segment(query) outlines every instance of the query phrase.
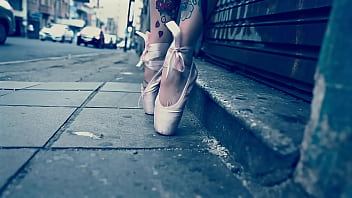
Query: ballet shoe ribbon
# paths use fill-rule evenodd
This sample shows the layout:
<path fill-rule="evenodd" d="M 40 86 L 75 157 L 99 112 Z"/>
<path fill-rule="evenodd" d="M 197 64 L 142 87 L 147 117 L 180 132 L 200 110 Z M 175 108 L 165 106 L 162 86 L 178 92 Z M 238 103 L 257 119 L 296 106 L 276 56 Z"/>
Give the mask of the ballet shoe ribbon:
<path fill-rule="evenodd" d="M 140 55 L 140 59 L 136 66 L 137 67 L 142 67 L 147 55 L 149 46 L 150 45 L 148 41 L 148 39 L 150 32 L 146 31 L 148 32 L 144 33 L 137 31 L 136 34 L 143 38 L 145 43 L 145 45 L 144 52 L 143 50 L 141 57 Z"/>

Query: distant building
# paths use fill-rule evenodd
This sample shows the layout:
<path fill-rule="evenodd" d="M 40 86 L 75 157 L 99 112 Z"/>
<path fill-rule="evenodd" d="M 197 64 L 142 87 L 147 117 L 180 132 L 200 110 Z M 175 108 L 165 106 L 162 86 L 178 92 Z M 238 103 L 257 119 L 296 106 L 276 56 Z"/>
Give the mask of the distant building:
<path fill-rule="evenodd" d="M 89 0 L 8 0 L 11 5 L 14 9 L 15 18 L 16 20 L 16 31 L 15 36 L 27 36 L 30 38 L 38 38 L 40 29 L 45 26 L 51 23 L 61 23 L 69 25 L 75 29 L 81 28 L 86 25 L 91 25 L 96 26 L 98 19 L 95 12 L 94 7 L 90 7 L 87 3 L 89 3 Z M 102 22 L 99 23 L 103 24 Z"/>
<path fill-rule="evenodd" d="M 145 13 L 147 8 L 150 8 L 143 5 L 145 5 L 143 1 L 144 0 L 135 0 L 135 2 L 133 8 L 134 9 L 133 12 L 134 17 L 133 20 L 133 25 L 135 29 L 136 30 L 140 31 L 144 28 L 142 23 L 144 23 L 145 19 L 143 22 L 142 18 L 142 16 L 143 18 Z M 148 16 L 146 19 L 149 19 Z M 147 20 L 148 21 L 150 20 Z"/>
<path fill-rule="evenodd" d="M 27 36 L 33 38 L 37 38 L 39 30 L 50 23 L 56 23 L 58 20 L 68 18 L 69 14 L 69 10 L 70 0 L 27 0 Z M 11 0 L 14 1 L 23 1 L 21 0 Z"/>
<path fill-rule="evenodd" d="M 106 27 L 106 31 L 109 35 L 110 34 L 116 35 L 117 31 L 117 26 L 115 21 L 114 18 L 108 18 L 107 21 Z"/>
<path fill-rule="evenodd" d="M 8 0 L 9 4 L 10 3 L 14 10 L 14 12 L 16 23 L 16 30 L 15 35 L 18 36 L 24 36 L 26 31 L 27 21 L 27 0 Z"/>
<path fill-rule="evenodd" d="M 79 19 L 84 21 L 85 23 L 85 25 L 91 25 L 95 26 L 95 23 L 96 19 L 91 16 L 95 16 L 95 12 L 93 7 L 90 7 L 86 4 L 81 1 L 73 1 L 71 4 L 71 12 L 70 19 Z"/>
<path fill-rule="evenodd" d="M 139 30 L 143 32 L 150 29 L 150 19 L 149 21 L 150 15 L 149 4 L 149 0 L 139 0 L 142 1 L 143 7 L 141 9 L 140 13 L 140 17 L 137 17 L 139 21 L 140 25 L 140 29 Z"/>

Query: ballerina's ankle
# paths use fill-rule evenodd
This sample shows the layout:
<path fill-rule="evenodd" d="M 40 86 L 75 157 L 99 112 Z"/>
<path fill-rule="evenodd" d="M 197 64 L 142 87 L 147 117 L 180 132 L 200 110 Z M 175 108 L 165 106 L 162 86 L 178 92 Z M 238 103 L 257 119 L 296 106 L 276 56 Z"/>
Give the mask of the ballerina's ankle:
<path fill-rule="evenodd" d="M 151 33 L 147 32 L 145 34 L 141 32 L 137 32 L 137 34 L 143 38 L 145 43 L 145 48 L 140 57 L 140 59 L 136 66 L 141 68 L 145 66 L 154 71 L 158 71 L 162 65 L 168 48 L 170 44 L 168 43 L 150 43 L 148 38 L 150 34 Z"/>

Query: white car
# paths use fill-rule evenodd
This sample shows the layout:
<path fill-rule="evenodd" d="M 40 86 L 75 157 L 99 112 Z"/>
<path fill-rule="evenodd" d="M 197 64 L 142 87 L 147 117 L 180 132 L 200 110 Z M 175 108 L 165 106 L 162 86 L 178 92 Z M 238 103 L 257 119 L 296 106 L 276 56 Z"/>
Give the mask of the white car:
<path fill-rule="evenodd" d="M 73 42 L 74 34 L 72 30 L 66 25 L 60 24 L 52 24 L 50 25 L 42 28 L 39 33 L 39 39 L 43 41 L 46 40 L 58 41 L 63 42 L 67 41 L 71 43 Z"/>

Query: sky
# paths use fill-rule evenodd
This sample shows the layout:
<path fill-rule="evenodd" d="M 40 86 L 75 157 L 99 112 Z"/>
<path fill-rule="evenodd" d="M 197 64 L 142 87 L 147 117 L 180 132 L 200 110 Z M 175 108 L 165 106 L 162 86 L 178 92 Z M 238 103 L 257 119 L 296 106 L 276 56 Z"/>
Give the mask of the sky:
<path fill-rule="evenodd" d="M 99 0 L 99 5 L 100 8 L 98 12 L 98 15 L 105 23 L 107 18 L 114 18 L 118 25 L 119 26 L 120 26 L 118 34 L 123 34 L 124 32 L 123 26 L 124 27 L 126 27 L 127 19 L 127 15 L 129 0 Z M 90 5 L 92 6 L 96 6 L 98 1 L 98 0 L 90 0 Z"/>
<path fill-rule="evenodd" d="M 90 0 L 90 3 L 88 3 L 92 6 L 96 6 L 98 1 L 99 1 L 100 13 L 99 13 L 103 19 L 110 17 L 117 18 L 115 17 L 120 15 L 121 14 L 117 11 L 120 9 L 122 10 L 123 9 L 127 10 L 128 8 L 128 4 L 129 0 Z"/>

